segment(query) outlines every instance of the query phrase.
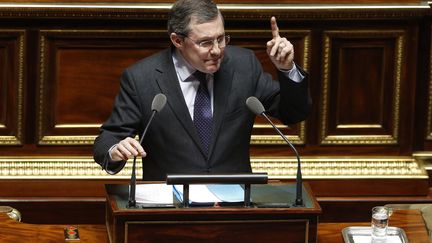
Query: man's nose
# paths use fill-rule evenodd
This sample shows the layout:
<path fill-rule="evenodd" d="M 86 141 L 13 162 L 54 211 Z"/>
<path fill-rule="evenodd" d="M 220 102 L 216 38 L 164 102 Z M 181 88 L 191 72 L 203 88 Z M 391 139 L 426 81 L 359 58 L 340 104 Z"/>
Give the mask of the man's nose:
<path fill-rule="evenodd" d="M 219 48 L 219 43 L 215 40 L 212 47 L 210 51 L 212 52 L 210 53 L 215 55 L 220 54 L 221 50 L 220 46 Z"/>

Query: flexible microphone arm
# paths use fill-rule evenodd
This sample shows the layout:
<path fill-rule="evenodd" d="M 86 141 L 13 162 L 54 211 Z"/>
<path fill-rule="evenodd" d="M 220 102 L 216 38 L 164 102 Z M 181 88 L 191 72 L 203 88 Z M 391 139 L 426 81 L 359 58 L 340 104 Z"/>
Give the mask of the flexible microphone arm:
<path fill-rule="evenodd" d="M 159 112 L 165 106 L 166 102 L 166 96 L 162 94 L 157 94 L 154 98 L 152 102 L 152 110 L 151 115 L 148 121 L 140 139 L 139 143 L 142 144 L 143 140 L 152 121 L 157 112 Z M 136 206 L 136 201 L 135 197 L 136 193 L 136 157 L 138 156 L 134 156 L 132 167 L 132 172 L 130 185 L 129 196 L 128 207 L 131 208 L 135 208 Z"/>
<path fill-rule="evenodd" d="M 246 101 L 246 103 L 248 107 L 251 111 L 257 115 L 260 115 L 264 117 L 284 140 L 292 149 L 295 153 L 297 160 L 297 164 L 296 187 L 296 198 L 294 204 L 292 205 L 296 207 L 300 207 L 304 206 L 302 194 L 302 177 L 300 157 L 298 153 L 298 152 L 294 146 L 286 137 L 275 125 L 265 113 L 265 110 L 261 102 L 255 97 L 251 96 Z"/>

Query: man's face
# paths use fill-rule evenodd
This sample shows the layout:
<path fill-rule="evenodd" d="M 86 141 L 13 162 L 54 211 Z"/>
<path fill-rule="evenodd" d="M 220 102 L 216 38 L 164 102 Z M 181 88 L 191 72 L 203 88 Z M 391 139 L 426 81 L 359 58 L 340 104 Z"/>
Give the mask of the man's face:
<path fill-rule="evenodd" d="M 176 36 L 179 38 L 175 42 L 171 36 L 173 42 L 188 63 L 198 70 L 207 73 L 214 73 L 219 69 L 224 55 L 224 47 L 220 47 L 217 43 L 216 39 L 223 39 L 225 32 L 223 22 L 220 15 L 218 18 L 210 22 L 200 24 L 196 24 L 196 20 L 193 16 L 190 23 L 190 34 L 186 37 Z M 204 41 L 214 41 L 212 47 L 199 46 Z"/>

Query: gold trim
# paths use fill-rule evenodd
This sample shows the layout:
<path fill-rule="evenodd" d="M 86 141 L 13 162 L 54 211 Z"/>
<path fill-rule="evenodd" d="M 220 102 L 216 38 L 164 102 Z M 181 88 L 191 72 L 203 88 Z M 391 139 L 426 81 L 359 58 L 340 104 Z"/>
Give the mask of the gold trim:
<path fill-rule="evenodd" d="M 384 179 L 427 179 L 428 177 L 424 164 L 420 158 L 404 157 L 338 157 L 303 157 L 301 167 L 304 179 L 369 179 L 373 178 Z M 129 179 L 131 173 L 132 165 L 131 161 L 127 163 L 124 169 L 119 173 L 115 175 L 109 175 L 89 156 L 67 158 L 61 157 L 0 157 L 0 179 Z M 252 167 L 254 172 L 267 172 L 270 179 L 295 179 L 297 171 L 297 160 L 293 157 L 252 157 L 251 160 Z M 140 157 L 137 163 L 137 178 L 142 178 L 142 165 Z"/>
<path fill-rule="evenodd" d="M 42 136 L 43 120 L 44 97 L 45 69 L 45 55 L 46 41 L 47 37 L 40 32 L 39 33 L 39 42 L 40 40 L 39 49 L 39 56 L 40 54 L 39 61 L 39 72 L 40 70 L 39 79 L 39 105 L 37 121 L 38 127 L 37 134 L 39 138 L 39 143 L 44 140 Z"/>
<path fill-rule="evenodd" d="M 24 96 L 23 98 L 24 69 L 24 57 L 25 53 L 24 48 L 24 43 L 25 39 L 24 37 L 25 33 L 24 30 L 22 35 L 20 35 L 19 42 L 19 70 L 18 77 L 19 81 L 18 88 L 18 98 L 19 96 L 18 105 L 18 126 L 17 137 L 20 141 L 22 137 L 23 121 L 23 109 L 24 111 L 23 105 Z"/>
<path fill-rule="evenodd" d="M 93 145 L 97 135 L 80 136 L 78 135 L 70 135 L 66 136 L 43 136 L 39 143 L 41 145 Z M 139 141 L 139 135 L 135 135 L 135 139 Z"/>
<path fill-rule="evenodd" d="M 74 135 L 69 135 L 67 136 L 44 136 L 40 139 L 39 144 L 42 145 L 92 145 L 97 135 L 80 136 Z"/>
<path fill-rule="evenodd" d="M 271 125 L 267 124 L 254 124 L 254 128 L 261 129 L 272 129 L 273 127 Z M 289 126 L 282 124 L 275 124 L 275 125 L 278 129 L 282 129 L 289 128 Z"/>
<path fill-rule="evenodd" d="M 23 100 L 24 66 L 24 56 L 25 50 L 24 52 L 25 30 L 0 30 L 0 32 L 5 33 L 9 33 L 18 34 L 17 40 L 18 44 L 18 68 L 17 72 L 18 76 L 17 98 L 17 121 L 16 136 L 0 136 L 0 145 L 22 145 L 23 120 Z M 6 125 L 0 124 L 0 128 L 6 128 Z"/>
<path fill-rule="evenodd" d="M 330 85 L 330 80 L 329 82 L 330 76 L 331 64 L 329 60 L 331 60 L 330 41 L 330 36 L 326 34 L 324 35 L 323 46 L 323 51 L 324 49 L 323 58 L 323 64 L 322 68 L 323 72 L 323 85 L 322 94 L 323 92 L 322 98 L 321 131 L 321 140 L 324 141 L 327 133 L 327 120 L 326 120 L 328 116 L 328 101 Z"/>
<path fill-rule="evenodd" d="M 427 129 L 426 141 L 427 140 L 432 140 L 432 57 L 432 43 L 430 43 L 429 48 L 430 48 L 429 63 L 429 95 L 428 100 L 429 98 L 428 107 Z M 432 30 L 432 26 L 428 29 L 431 31 Z"/>
<path fill-rule="evenodd" d="M 323 179 L 327 178 L 338 179 L 369 179 L 373 178 L 386 179 L 427 179 L 428 175 L 422 164 L 409 157 L 384 157 L 380 158 L 372 157 L 360 157 L 356 158 L 334 157 L 321 158 L 311 157 L 303 157 L 301 167 L 304 179 Z M 297 170 L 297 162 L 296 158 L 275 158 L 252 158 L 251 161 L 254 172 L 267 172 L 272 179 L 295 179 Z"/>
<path fill-rule="evenodd" d="M 307 30 L 307 35 L 304 36 L 304 57 L 302 65 L 303 67 L 306 71 L 309 70 L 309 63 L 310 59 L 309 58 L 311 50 L 312 50 L 311 45 L 311 30 Z"/>
<path fill-rule="evenodd" d="M 97 128 L 101 127 L 102 124 L 58 124 L 53 127 L 55 128 Z"/>
<path fill-rule="evenodd" d="M 413 153 L 413 158 L 414 158 L 418 161 L 422 163 L 426 171 L 431 171 L 432 169 L 432 151 L 418 151 Z"/>
<path fill-rule="evenodd" d="M 21 140 L 16 136 L 0 136 L 0 145 L 21 145 Z"/>
<path fill-rule="evenodd" d="M 250 144 L 253 145 L 286 145 L 286 143 L 281 136 L 277 135 L 251 135 L 251 140 Z M 290 135 L 286 136 L 288 140 L 294 144 L 301 145 L 305 143 L 304 138 L 305 137 L 293 136 L 288 136 Z"/>
<path fill-rule="evenodd" d="M 375 31 L 371 30 L 357 31 L 345 30 L 341 31 L 337 30 L 330 30 L 324 32 L 324 38 L 323 47 L 324 51 L 323 58 L 323 94 L 322 98 L 321 129 L 321 145 L 330 145 L 334 144 L 341 145 L 364 144 L 372 145 L 383 144 L 397 144 L 398 140 L 398 136 L 400 105 L 400 92 L 402 65 L 402 61 L 404 54 L 403 50 L 404 42 L 403 31 L 399 30 L 384 31 L 380 30 Z M 364 34 L 369 33 L 372 35 L 380 34 L 380 36 L 387 36 L 391 37 L 397 34 L 396 39 L 395 78 L 394 82 L 395 88 L 395 94 L 393 100 L 393 111 L 392 118 L 394 126 L 393 127 L 392 134 L 384 135 L 328 135 L 327 122 L 328 117 L 329 101 L 330 97 L 329 92 L 330 88 L 331 52 L 331 35 L 336 34 Z M 367 126 L 365 125 L 354 124 L 356 125 L 338 125 L 337 128 L 361 128 Z M 368 125 L 367 128 L 382 127 L 374 124 L 372 125 Z"/>
<path fill-rule="evenodd" d="M 397 144 L 397 139 L 395 139 L 390 135 L 332 135 L 326 137 L 326 140 L 322 141 L 323 146 L 325 144 L 350 145 L 354 145 L 352 144 L 361 145 L 370 145 L 383 144 L 381 145 L 388 144 Z"/>
<path fill-rule="evenodd" d="M 226 19 L 264 19 L 268 20 L 271 16 L 275 16 L 281 19 L 333 19 L 385 18 L 386 19 L 391 18 L 410 17 L 416 16 L 423 17 L 429 15 L 430 6 L 424 2 L 416 4 L 318 4 L 229 4 L 220 4 L 218 5 Z M 131 3 L 124 3 L 120 4 L 112 3 L 91 3 L 87 4 L 83 3 L 0 3 L 0 18 L 80 18 L 103 19 L 107 18 L 112 19 L 161 19 L 166 20 L 171 4 Z"/>
<path fill-rule="evenodd" d="M 404 53 L 405 39 L 403 36 L 404 32 L 402 31 L 395 31 L 393 32 L 399 34 L 399 37 L 397 38 L 396 45 L 397 46 L 396 53 L 395 63 L 394 63 L 396 68 L 395 83 L 394 107 L 393 122 L 394 126 L 393 127 L 393 136 L 395 140 L 397 140 L 399 136 L 399 123 L 400 105 L 401 93 L 400 95 L 401 84 L 402 70 L 403 60 L 405 55 Z"/>
<path fill-rule="evenodd" d="M 382 128 L 382 126 L 378 124 L 348 124 L 346 125 L 337 125 L 336 128 L 343 128 L 341 129 L 354 128 Z"/>
<path fill-rule="evenodd" d="M 432 160 L 432 151 L 416 151 L 413 153 L 413 157 L 427 158 L 431 158 Z"/>
<path fill-rule="evenodd" d="M 132 169 L 132 162 L 126 163 L 125 167 L 122 171 L 115 175 L 109 175 L 90 157 L 74 157 L 70 158 L 58 157 L 0 157 L 0 179 L 129 179 Z M 137 157 L 137 168 L 136 170 L 137 178 L 142 178 L 142 166 L 141 159 Z"/>

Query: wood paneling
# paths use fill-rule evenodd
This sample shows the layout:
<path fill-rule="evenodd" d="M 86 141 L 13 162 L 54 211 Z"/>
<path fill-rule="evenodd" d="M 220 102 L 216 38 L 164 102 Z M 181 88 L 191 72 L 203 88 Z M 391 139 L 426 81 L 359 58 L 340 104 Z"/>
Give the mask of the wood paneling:
<path fill-rule="evenodd" d="M 424 87 L 425 92 L 420 93 L 427 97 L 427 106 L 421 106 L 423 107 L 427 107 L 428 113 L 427 120 L 423 121 L 427 123 L 421 123 L 425 125 L 426 131 L 424 135 L 422 132 L 421 136 L 425 136 L 426 140 L 425 144 L 428 150 L 432 150 L 432 40 L 432 25 L 429 25 L 428 31 L 428 38 L 424 38 L 429 41 L 426 43 L 427 47 L 425 51 L 429 51 L 428 59 L 423 59 L 426 65 L 420 70 L 424 70 L 424 76 L 426 81 Z"/>
<path fill-rule="evenodd" d="M 334 31 L 330 30 L 324 32 L 323 55 L 323 76 L 322 127 L 322 144 L 336 143 L 341 144 L 358 144 L 362 143 L 373 144 L 397 144 L 399 137 L 400 106 L 401 89 L 401 82 L 407 82 L 411 80 L 402 80 L 402 71 L 407 69 L 402 62 L 406 43 L 406 33 L 402 30 L 377 30 L 342 30 Z"/>
<path fill-rule="evenodd" d="M 0 30 L 0 145 L 19 145 L 23 143 L 22 138 L 23 134 L 24 120 L 23 108 L 24 98 L 24 72 L 25 52 L 24 48 L 25 36 L 24 30 Z"/>
<path fill-rule="evenodd" d="M 40 81 L 38 102 L 38 124 L 39 144 L 62 145 L 92 145 L 100 126 L 109 116 L 115 96 L 119 89 L 119 79 L 122 72 L 126 67 L 141 59 L 169 46 L 165 31 L 115 30 L 40 30 Z"/>

